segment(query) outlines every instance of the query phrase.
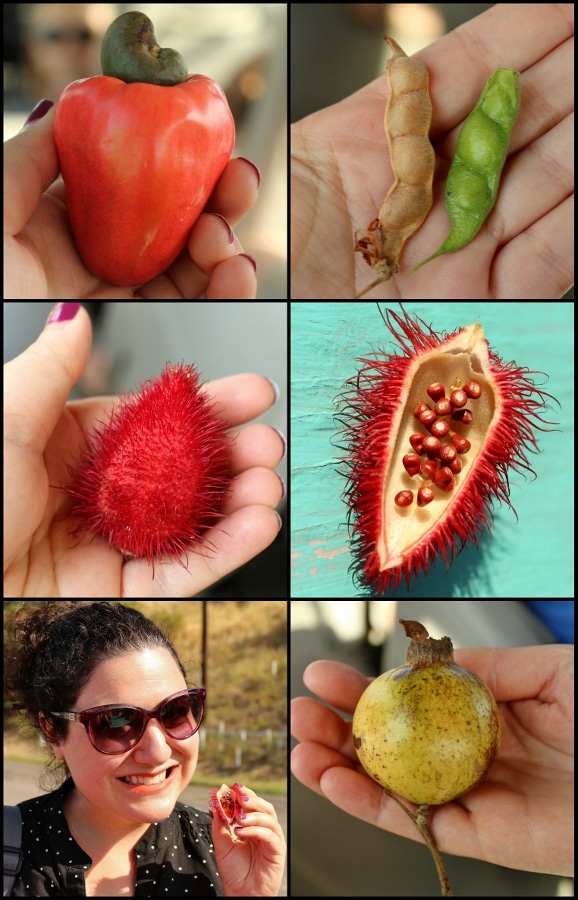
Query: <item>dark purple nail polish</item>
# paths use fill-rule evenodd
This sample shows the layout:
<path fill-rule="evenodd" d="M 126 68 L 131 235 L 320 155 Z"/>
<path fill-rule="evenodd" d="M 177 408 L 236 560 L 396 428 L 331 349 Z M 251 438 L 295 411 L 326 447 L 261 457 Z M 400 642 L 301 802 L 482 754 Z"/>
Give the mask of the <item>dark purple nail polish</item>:
<path fill-rule="evenodd" d="M 250 165 L 254 171 L 256 175 L 257 181 L 257 189 L 260 185 L 261 181 L 261 175 L 260 170 L 255 163 L 248 159 L 244 157 L 238 157 L 238 159 L 242 160 Z"/>
<path fill-rule="evenodd" d="M 211 213 L 216 217 L 222 220 L 228 230 L 228 236 L 229 244 L 232 244 L 234 241 L 234 234 L 232 229 L 230 225 L 226 219 L 221 215 L 217 213 Z"/>
<path fill-rule="evenodd" d="M 250 255 L 245 253 L 238 254 L 247 259 L 252 265 L 255 272 L 256 274 L 257 270 L 257 263 L 255 259 L 251 256 Z"/>
<path fill-rule="evenodd" d="M 52 324 L 65 321 L 69 321 L 75 317 L 81 305 L 80 303 L 74 302 L 62 302 L 56 304 L 51 310 L 45 325 Z"/>
<path fill-rule="evenodd" d="M 38 102 L 33 109 L 26 120 L 23 127 L 24 127 L 44 117 L 49 110 L 54 106 L 54 102 L 48 99 L 44 99 Z"/>

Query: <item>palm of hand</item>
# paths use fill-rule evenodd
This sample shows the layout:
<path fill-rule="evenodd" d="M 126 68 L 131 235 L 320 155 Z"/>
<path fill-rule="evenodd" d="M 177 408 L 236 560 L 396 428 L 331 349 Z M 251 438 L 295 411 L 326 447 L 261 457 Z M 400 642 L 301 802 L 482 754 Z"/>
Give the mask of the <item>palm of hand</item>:
<path fill-rule="evenodd" d="M 394 179 L 383 124 L 386 99 L 384 78 L 334 105 L 313 114 L 293 127 L 292 150 L 292 299 L 350 299 L 375 281 L 375 272 L 354 249 L 356 237 L 364 237 L 370 222 L 375 218 Z M 432 296 L 432 278 L 438 291 L 441 284 L 446 298 L 493 298 L 489 282 L 490 267 L 498 248 L 498 238 L 486 229 L 476 238 L 476 247 L 469 246 L 435 261 L 438 268 L 433 274 L 430 265 L 416 273 L 411 270 L 440 246 L 450 230 L 450 220 L 444 204 L 444 186 L 457 134 L 442 133 L 436 135 L 436 155 L 443 149 L 444 164 L 435 168 L 433 206 L 421 229 L 408 243 L 402 253 L 399 272 L 390 281 L 376 289 L 376 296 L 386 299 L 404 299 L 414 296 Z"/>
<path fill-rule="evenodd" d="M 552 664 L 542 664 L 543 685 L 534 694 L 521 692 L 511 702 L 503 702 L 500 691 L 491 686 L 499 702 L 504 734 L 501 754 L 482 785 L 457 800 L 438 808 L 432 818 L 432 830 L 441 851 L 478 858 L 504 866 L 542 872 L 571 873 L 573 854 L 573 838 L 570 824 L 573 820 L 573 648 L 559 647 L 539 647 L 509 651 L 482 651 L 478 652 L 509 654 L 528 653 Z M 345 811 L 375 825 L 419 841 L 419 834 L 403 811 L 361 770 L 352 744 L 350 724 L 333 711 L 306 697 L 293 701 L 292 731 L 302 743 L 293 751 L 292 766 L 297 778 Z M 304 676 L 308 688 L 347 714 L 352 714 L 368 680 L 355 670 L 338 663 L 320 662 L 310 665 Z M 554 667 L 551 655 L 555 652 L 561 661 Z M 524 679 L 524 665 L 519 666 L 520 678 Z M 515 666 L 519 660 L 511 657 Z"/>

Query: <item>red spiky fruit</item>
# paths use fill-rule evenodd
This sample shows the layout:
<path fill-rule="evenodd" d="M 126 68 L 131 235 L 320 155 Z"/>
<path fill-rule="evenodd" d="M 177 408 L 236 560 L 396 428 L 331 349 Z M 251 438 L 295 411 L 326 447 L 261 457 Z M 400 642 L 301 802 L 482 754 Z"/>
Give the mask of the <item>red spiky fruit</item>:
<path fill-rule="evenodd" d="M 227 825 L 230 835 L 234 841 L 238 840 L 233 830 L 237 814 L 241 811 L 241 807 L 239 803 L 239 798 L 242 792 L 241 786 L 235 782 L 232 789 L 227 784 L 222 784 L 220 788 L 211 789 L 209 797 L 209 808 L 210 812 L 214 813 Z"/>
<path fill-rule="evenodd" d="M 152 564 L 154 578 L 154 560 L 165 556 L 178 557 L 201 539 L 205 531 L 221 518 L 221 503 L 229 485 L 229 442 L 225 434 L 226 424 L 216 415 L 213 405 L 202 390 L 199 375 L 192 365 L 168 364 L 160 376 L 144 383 L 136 393 L 123 396 L 106 421 L 99 423 L 75 467 L 70 467 L 72 481 L 63 488 L 74 500 L 70 515 L 80 519 L 79 528 L 107 538 L 111 546 L 128 557 L 145 558 Z"/>
<path fill-rule="evenodd" d="M 388 309 L 384 321 L 401 348 L 402 355 L 377 352 L 374 359 L 360 359 L 363 366 L 357 375 L 346 383 L 341 399 L 346 472 L 347 484 L 343 498 L 348 506 L 353 558 L 352 567 L 356 584 L 381 595 L 392 585 L 395 591 L 404 577 L 409 588 L 412 575 L 427 571 L 435 558 L 441 555 L 449 567 L 457 548 L 471 541 L 477 545 L 479 536 L 493 521 L 491 502 L 495 498 L 509 504 L 508 468 L 533 473 L 525 452 L 538 450 L 534 429 L 545 430 L 537 422 L 548 424 L 540 415 L 552 397 L 536 387 L 530 376 L 537 373 L 504 361 L 490 349 L 479 323 L 446 335 L 438 334 L 418 318 L 412 319 L 402 308 L 403 317 Z M 437 458 L 424 461 L 414 477 L 402 462 L 411 447 L 419 453 L 415 414 L 428 399 L 428 386 L 440 394 L 442 384 L 448 397 L 458 390 L 458 403 L 467 396 L 472 407 L 469 422 L 452 421 L 453 429 L 440 447 L 442 461 L 451 453 L 442 448 L 453 445 L 461 457 L 437 472 Z M 425 508 L 416 503 L 401 509 L 394 499 L 403 491 L 417 490 L 424 484 L 436 494 Z M 427 459 L 423 445 L 429 446 L 428 429 L 423 425 L 422 458 Z"/>

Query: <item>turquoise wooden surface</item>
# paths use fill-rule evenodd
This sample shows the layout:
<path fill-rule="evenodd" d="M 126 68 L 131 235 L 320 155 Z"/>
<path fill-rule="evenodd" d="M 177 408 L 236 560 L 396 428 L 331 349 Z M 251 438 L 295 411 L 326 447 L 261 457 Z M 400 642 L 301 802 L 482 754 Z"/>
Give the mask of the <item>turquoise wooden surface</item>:
<path fill-rule="evenodd" d="M 437 331 L 451 331 L 480 320 L 493 350 L 504 359 L 550 375 L 543 388 L 557 397 L 562 405 L 546 417 L 559 421 L 562 431 L 539 434 L 540 455 L 528 454 L 538 479 L 528 481 L 514 472 L 510 472 L 510 498 L 518 513 L 519 522 L 508 507 L 496 505 L 492 535 L 483 536 L 479 550 L 468 544 L 448 571 L 440 558 L 429 571 L 412 582 L 411 595 L 425 597 L 479 597 L 496 598 L 573 597 L 574 493 L 574 307 L 570 303 L 405 302 L 407 313 L 420 316 Z M 291 593 L 292 597 L 341 598 L 357 596 L 348 567 L 351 561 L 342 492 L 345 480 L 336 473 L 339 451 L 330 443 L 338 428 L 332 417 L 337 410 L 334 400 L 345 381 L 359 369 L 358 358 L 377 348 L 392 352 L 392 341 L 374 302 L 291 302 L 291 486 L 292 570 Z M 389 305 L 399 311 L 398 303 Z"/>

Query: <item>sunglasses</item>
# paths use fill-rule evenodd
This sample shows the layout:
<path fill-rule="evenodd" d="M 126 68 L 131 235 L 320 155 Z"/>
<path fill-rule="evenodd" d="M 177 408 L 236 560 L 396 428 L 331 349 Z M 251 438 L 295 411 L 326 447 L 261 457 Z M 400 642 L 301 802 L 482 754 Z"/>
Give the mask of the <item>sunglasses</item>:
<path fill-rule="evenodd" d="M 195 688 L 176 693 L 164 700 L 152 711 L 136 707 L 112 705 L 95 707 L 79 712 L 51 712 L 52 716 L 82 723 L 94 748 L 104 754 L 118 754 L 126 752 L 136 746 L 141 739 L 150 720 L 156 718 L 167 736 L 176 740 L 184 740 L 193 736 L 199 728 L 203 717 L 206 694 L 205 688 Z"/>

